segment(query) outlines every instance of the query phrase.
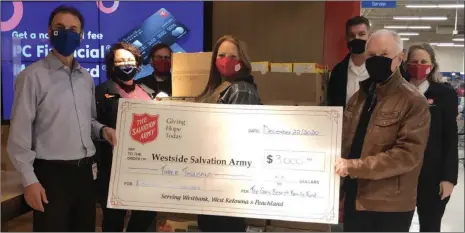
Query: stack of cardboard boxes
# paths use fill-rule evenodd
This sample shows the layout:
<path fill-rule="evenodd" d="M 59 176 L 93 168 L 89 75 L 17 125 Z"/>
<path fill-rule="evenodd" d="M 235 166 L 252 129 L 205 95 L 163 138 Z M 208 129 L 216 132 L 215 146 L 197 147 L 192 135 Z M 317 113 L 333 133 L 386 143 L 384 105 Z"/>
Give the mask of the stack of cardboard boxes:
<path fill-rule="evenodd" d="M 314 63 L 282 63 L 260 62 L 252 62 L 252 74 L 257 85 L 259 94 L 263 104 L 268 105 L 292 105 L 315 106 L 325 104 L 325 88 L 327 80 L 327 70 L 324 66 Z M 210 73 L 211 59 L 212 53 L 207 52 L 203 53 L 178 53 L 173 55 L 173 67 L 172 71 L 173 85 L 173 97 L 192 97 L 200 95 L 207 84 Z"/>

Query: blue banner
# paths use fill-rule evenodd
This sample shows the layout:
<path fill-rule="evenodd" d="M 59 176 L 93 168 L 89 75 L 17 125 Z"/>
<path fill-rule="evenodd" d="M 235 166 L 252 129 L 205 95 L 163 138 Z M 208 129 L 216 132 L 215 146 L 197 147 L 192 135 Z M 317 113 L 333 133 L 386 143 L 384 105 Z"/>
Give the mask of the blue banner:
<path fill-rule="evenodd" d="M 396 8 L 396 1 L 362 1 L 361 4 L 361 8 Z"/>

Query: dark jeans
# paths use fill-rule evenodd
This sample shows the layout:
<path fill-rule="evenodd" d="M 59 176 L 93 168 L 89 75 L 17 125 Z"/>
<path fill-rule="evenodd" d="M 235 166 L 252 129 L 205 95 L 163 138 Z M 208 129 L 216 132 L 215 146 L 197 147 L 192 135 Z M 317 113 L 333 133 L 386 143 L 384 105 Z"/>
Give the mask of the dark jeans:
<path fill-rule="evenodd" d="M 36 159 L 34 163 L 34 171 L 39 181 L 44 188 L 49 203 L 44 205 L 45 212 L 33 211 L 33 230 L 36 232 L 95 232 L 96 224 L 96 208 L 95 195 L 93 183 L 92 166 L 91 159 L 78 165 L 62 163 L 55 161 L 49 161 Z"/>
<path fill-rule="evenodd" d="M 347 197 L 344 204 L 344 219 L 343 228 L 344 232 L 409 232 L 409 231 L 414 213 L 414 211 L 404 212 L 384 212 L 362 211 L 357 211 L 355 208 L 355 198 Z"/>
<path fill-rule="evenodd" d="M 420 232 L 441 232 L 441 224 L 442 218 L 444 214 L 446 206 L 450 198 L 450 196 L 441 201 L 441 197 L 439 194 L 439 183 L 431 182 L 423 185 L 420 184 L 418 188 L 417 197 L 417 211 L 419 219 L 420 225 Z"/>
<path fill-rule="evenodd" d="M 199 229 L 203 232 L 245 232 L 246 228 L 245 219 L 241 218 L 221 216 L 202 215 L 198 215 L 198 225 Z"/>

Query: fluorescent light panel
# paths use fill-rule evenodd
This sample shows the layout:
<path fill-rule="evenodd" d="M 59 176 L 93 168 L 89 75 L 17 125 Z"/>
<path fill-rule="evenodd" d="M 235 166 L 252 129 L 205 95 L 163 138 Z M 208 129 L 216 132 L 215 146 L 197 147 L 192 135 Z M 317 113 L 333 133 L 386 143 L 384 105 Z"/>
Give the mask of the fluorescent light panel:
<path fill-rule="evenodd" d="M 446 43 L 431 43 L 429 44 L 433 46 L 444 47 L 464 47 L 464 44 L 447 43 Z"/>
<path fill-rule="evenodd" d="M 431 29 L 431 26 L 413 26 L 397 25 L 387 25 L 389 26 L 384 26 L 385 29 Z"/>
<path fill-rule="evenodd" d="M 396 20 L 419 20 L 426 21 L 430 20 L 432 21 L 443 20 L 447 20 L 447 17 L 439 16 L 428 16 L 424 17 L 410 16 L 394 16 L 393 19 Z"/>
<path fill-rule="evenodd" d="M 464 38 L 454 38 L 451 40 L 455 41 L 459 41 L 463 42 L 464 40 Z"/>
<path fill-rule="evenodd" d="M 408 38 L 401 38 L 402 41 L 408 41 L 410 39 Z"/>
<path fill-rule="evenodd" d="M 447 9 L 464 8 L 464 5 L 462 4 L 443 4 L 425 5 L 416 5 L 411 4 L 413 5 L 406 5 L 407 8 L 443 8 Z"/>
<path fill-rule="evenodd" d="M 402 32 L 397 34 L 400 36 L 418 36 L 419 34 L 420 33 L 412 32 Z"/>

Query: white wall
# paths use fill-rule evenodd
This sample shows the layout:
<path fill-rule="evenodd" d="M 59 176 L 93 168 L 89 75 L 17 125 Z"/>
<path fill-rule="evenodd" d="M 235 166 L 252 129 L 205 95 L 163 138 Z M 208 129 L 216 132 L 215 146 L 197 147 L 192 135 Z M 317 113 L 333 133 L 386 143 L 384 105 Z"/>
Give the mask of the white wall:
<path fill-rule="evenodd" d="M 440 71 L 443 72 L 464 72 L 464 64 L 465 60 L 464 55 L 465 57 L 465 51 L 464 47 L 438 47 L 436 46 L 432 48 L 436 49 L 435 50 L 437 59 L 440 67 Z M 404 43 L 404 47 L 408 52 L 408 49 L 410 45 L 410 43 Z"/>
<path fill-rule="evenodd" d="M 435 47 L 436 54 L 440 69 L 441 72 L 464 72 L 464 51 L 465 51 L 463 47 Z"/>

